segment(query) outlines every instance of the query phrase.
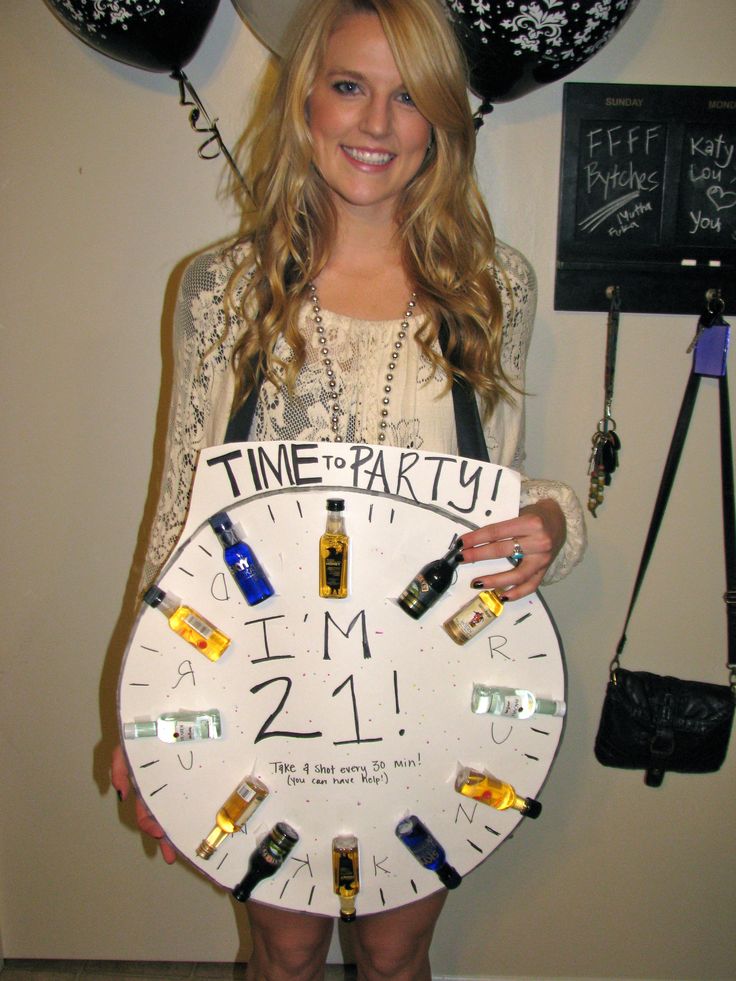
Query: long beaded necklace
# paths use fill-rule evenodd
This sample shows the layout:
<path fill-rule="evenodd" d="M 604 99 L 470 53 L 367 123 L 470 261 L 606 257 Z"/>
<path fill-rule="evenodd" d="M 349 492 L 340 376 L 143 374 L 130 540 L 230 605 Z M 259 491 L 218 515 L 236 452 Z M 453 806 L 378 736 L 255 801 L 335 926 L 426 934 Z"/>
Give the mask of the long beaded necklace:
<path fill-rule="evenodd" d="M 332 407 L 330 413 L 330 423 L 335 441 L 343 441 L 338 432 L 340 415 L 337 403 L 338 396 L 337 385 L 333 364 L 326 341 L 325 328 L 321 314 L 321 308 L 314 283 L 309 283 L 309 299 L 312 305 L 312 312 L 319 340 L 320 350 L 328 381 L 329 396 L 332 401 Z M 409 328 L 409 321 L 416 305 L 416 293 L 412 292 L 392 350 L 383 388 L 382 407 L 380 411 L 381 419 L 377 438 L 379 443 L 383 443 L 386 438 L 387 420 L 394 376 L 394 369 Z"/>

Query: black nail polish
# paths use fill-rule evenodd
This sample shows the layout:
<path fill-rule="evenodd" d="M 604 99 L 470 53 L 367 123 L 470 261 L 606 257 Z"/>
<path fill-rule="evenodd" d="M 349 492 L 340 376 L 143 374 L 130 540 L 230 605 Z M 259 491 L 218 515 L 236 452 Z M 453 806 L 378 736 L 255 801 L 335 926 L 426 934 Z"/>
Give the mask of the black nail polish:
<path fill-rule="evenodd" d="M 472 588 L 479 589 L 485 588 L 484 587 L 484 585 L 482 581 L 478 580 L 474 580 L 471 584 Z"/>
<path fill-rule="evenodd" d="M 123 803 L 123 795 L 121 791 L 120 790 L 116 790 L 119 802 Z"/>

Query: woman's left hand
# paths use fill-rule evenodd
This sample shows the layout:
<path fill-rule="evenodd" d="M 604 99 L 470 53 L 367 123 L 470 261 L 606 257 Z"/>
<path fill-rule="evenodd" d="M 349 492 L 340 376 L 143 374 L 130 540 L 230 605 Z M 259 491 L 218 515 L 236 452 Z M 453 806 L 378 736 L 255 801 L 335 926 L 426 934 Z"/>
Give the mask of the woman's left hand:
<path fill-rule="evenodd" d="M 519 517 L 483 526 L 475 531 L 462 533 L 464 563 L 474 563 L 489 559 L 510 558 L 518 547 L 521 557 L 516 566 L 491 575 L 485 575 L 480 568 L 472 584 L 479 588 L 494 589 L 500 595 L 515 600 L 533 593 L 539 586 L 547 570 L 565 542 L 566 526 L 564 514 L 555 500 L 543 499 L 521 509 Z"/>

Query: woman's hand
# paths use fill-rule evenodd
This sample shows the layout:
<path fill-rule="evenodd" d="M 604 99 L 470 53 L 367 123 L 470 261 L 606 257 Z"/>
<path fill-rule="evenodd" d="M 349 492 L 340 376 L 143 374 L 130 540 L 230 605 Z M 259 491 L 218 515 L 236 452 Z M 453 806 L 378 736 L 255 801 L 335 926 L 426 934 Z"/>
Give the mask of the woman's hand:
<path fill-rule="evenodd" d="M 532 593 L 538 588 L 547 570 L 565 542 L 566 526 L 564 514 L 555 500 L 543 499 L 521 509 L 519 517 L 483 526 L 475 531 L 462 533 L 464 563 L 473 563 L 488 559 L 511 558 L 518 544 L 522 557 L 516 566 L 492 575 L 485 575 L 480 568 L 472 584 L 479 588 L 494 589 L 498 594 L 511 600 L 516 600 Z"/>
<path fill-rule="evenodd" d="M 157 840 L 163 857 L 167 864 L 173 864 L 176 860 L 176 852 L 166 837 L 163 829 L 153 817 L 139 797 L 136 794 L 135 799 L 136 818 L 138 826 L 142 832 Z M 129 795 L 131 787 L 127 765 L 121 746 L 117 745 L 113 750 L 111 765 L 111 783 L 116 790 L 121 801 L 125 801 Z"/>

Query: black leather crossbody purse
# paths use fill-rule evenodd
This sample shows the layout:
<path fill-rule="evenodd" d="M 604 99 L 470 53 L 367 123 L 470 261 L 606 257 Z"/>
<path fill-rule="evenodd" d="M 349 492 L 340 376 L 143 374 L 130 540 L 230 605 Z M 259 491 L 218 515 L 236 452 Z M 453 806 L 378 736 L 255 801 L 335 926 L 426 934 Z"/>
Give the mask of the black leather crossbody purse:
<path fill-rule="evenodd" d="M 699 386 L 701 376 L 693 368 L 687 385 L 661 482 L 624 626 L 610 669 L 610 675 L 595 743 L 595 754 L 599 762 L 607 766 L 645 770 L 645 784 L 654 787 L 660 786 L 666 772 L 703 773 L 719 770 L 725 758 L 731 733 L 736 695 L 736 562 L 733 470 L 728 387 L 725 372 L 719 379 L 720 430 L 724 541 L 727 589 L 726 594 L 729 685 L 720 685 L 686 680 L 639 671 L 630 671 L 620 667 L 620 658 L 626 642 L 626 632 L 656 539 L 676 472 Z"/>

